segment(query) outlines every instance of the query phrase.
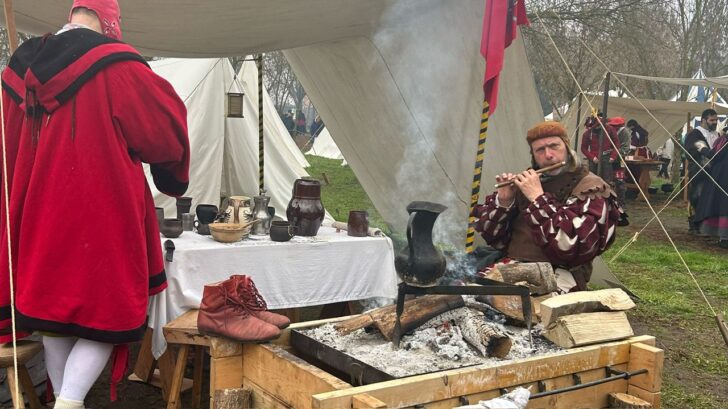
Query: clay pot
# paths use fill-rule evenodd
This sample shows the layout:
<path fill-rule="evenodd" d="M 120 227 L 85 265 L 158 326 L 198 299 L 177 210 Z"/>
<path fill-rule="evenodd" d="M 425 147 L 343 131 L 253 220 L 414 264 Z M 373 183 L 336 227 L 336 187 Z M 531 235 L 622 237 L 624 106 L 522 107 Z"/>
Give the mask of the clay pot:
<path fill-rule="evenodd" d="M 270 234 L 271 240 L 278 242 L 285 242 L 290 240 L 295 234 L 295 227 L 286 221 L 272 221 L 270 229 Z"/>
<path fill-rule="evenodd" d="M 293 188 L 293 196 L 288 205 L 286 213 L 288 221 L 297 229 L 296 234 L 300 236 L 315 236 L 317 233 L 324 218 L 325 212 L 324 207 L 321 201 L 321 187 L 320 182 L 314 179 L 304 179 L 296 179 Z"/>
<path fill-rule="evenodd" d="M 209 204 L 199 204 L 196 208 L 196 212 L 197 218 L 201 224 L 208 224 L 213 222 L 217 216 L 218 210 L 217 206 Z"/>
<path fill-rule="evenodd" d="M 183 230 L 182 220 L 168 218 L 163 220 L 160 228 L 160 232 L 167 238 L 177 238 L 182 234 Z"/>
<path fill-rule="evenodd" d="M 177 217 L 177 218 L 181 220 L 182 214 L 189 213 L 191 208 L 192 202 L 192 198 L 190 197 L 180 197 L 176 199 Z"/>
<path fill-rule="evenodd" d="M 368 234 L 369 224 L 368 215 L 367 211 L 359 210 L 351 210 L 349 214 L 347 225 L 347 235 L 355 237 L 366 237 Z"/>
<path fill-rule="evenodd" d="M 156 218 L 157 218 L 158 223 L 158 227 L 161 231 L 161 226 L 164 219 L 164 208 L 160 207 L 155 207 Z"/>

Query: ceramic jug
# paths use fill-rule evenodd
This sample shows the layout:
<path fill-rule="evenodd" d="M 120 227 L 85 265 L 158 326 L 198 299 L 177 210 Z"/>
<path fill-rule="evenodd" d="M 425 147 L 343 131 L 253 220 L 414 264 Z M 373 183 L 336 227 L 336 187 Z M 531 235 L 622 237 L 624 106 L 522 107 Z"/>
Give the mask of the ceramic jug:
<path fill-rule="evenodd" d="M 293 188 L 293 196 L 287 207 L 286 214 L 288 220 L 296 229 L 296 235 L 301 236 L 315 236 L 317 233 L 324 218 L 325 212 L 324 207 L 321 201 L 321 186 L 319 180 L 302 178 L 295 181 Z"/>
<path fill-rule="evenodd" d="M 436 248 L 432 240 L 432 232 L 434 224 L 437 218 L 447 207 L 440 204 L 423 201 L 414 201 L 407 206 L 407 210 L 410 214 L 407 230 L 407 236 L 408 246 L 401 251 L 395 258 L 395 268 L 401 280 L 409 285 L 419 287 L 429 287 L 437 285 L 446 271 L 446 261 L 441 251 Z"/>
<path fill-rule="evenodd" d="M 254 205 L 252 212 L 252 216 L 253 220 L 262 220 L 254 225 L 251 233 L 254 235 L 265 235 L 269 234 L 272 217 L 268 209 L 268 205 L 270 201 L 270 197 L 266 196 L 264 190 L 261 195 L 253 197 Z"/>

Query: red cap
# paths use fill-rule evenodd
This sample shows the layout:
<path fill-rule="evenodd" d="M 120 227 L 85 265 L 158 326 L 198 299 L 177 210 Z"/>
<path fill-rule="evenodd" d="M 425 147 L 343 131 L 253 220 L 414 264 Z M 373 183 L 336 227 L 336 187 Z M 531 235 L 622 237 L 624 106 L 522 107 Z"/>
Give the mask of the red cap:
<path fill-rule="evenodd" d="M 607 120 L 607 124 L 618 128 L 624 126 L 625 124 L 625 119 L 622 117 L 612 117 Z"/>
<path fill-rule="evenodd" d="M 122 36 L 120 24 L 120 11 L 118 3 L 116 0 L 74 0 L 71 10 L 71 15 L 75 8 L 82 7 L 86 8 L 95 12 L 99 18 L 101 25 L 102 33 L 108 37 L 118 40 L 122 40 Z M 69 13 L 69 22 L 71 17 Z"/>

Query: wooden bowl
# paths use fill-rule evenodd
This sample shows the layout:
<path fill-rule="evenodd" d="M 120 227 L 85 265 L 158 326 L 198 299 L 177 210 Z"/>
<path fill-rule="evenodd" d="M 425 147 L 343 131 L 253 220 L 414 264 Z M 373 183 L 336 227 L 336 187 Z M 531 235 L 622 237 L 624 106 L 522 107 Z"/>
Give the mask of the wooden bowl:
<path fill-rule="evenodd" d="M 250 233 L 250 225 L 237 224 L 231 223 L 212 223 L 208 225 L 213 239 L 219 242 L 228 243 L 232 243 L 240 241 Z"/>

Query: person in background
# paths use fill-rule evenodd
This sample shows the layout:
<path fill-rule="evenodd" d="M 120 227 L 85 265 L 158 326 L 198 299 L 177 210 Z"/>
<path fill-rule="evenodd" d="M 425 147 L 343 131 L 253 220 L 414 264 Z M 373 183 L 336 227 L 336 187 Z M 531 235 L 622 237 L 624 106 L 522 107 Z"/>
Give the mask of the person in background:
<path fill-rule="evenodd" d="M 289 132 L 290 133 L 292 133 L 295 128 L 295 123 L 291 112 L 286 112 L 282 119 L 284 125 Z"/>
<path fill-rule="evenodd" d="M 622 160 L 629 154 L 630 148 L 631 134 L 629 130 L 626 126 L 625 121 L 623 117 L 614 117 L 608 119 L 607 124 L 614 128 L 616 131 L 619 142 L 619 151 L 621 158 L 612 163 L 614 175 L 614 189 L 617 195 L 619 203 L 623 211 L 618 222 L 618 226 L 625 226 L 629 225 L 628 216 L 626 209 L 626 181 L 625 183 L 626 174 L 625 167 Z"/>
<path fill-rule="evenodd" d="M 514 179 L 514 184 L 504 186 L 485 198 L 485 202 L 475 207 L 472 215 L 476 218 L 475 227 L 489 245 L 505 253 L 506 258 L 522 262 L 549 262 L 554 266 L 561 291 L 586 290 L 592 269 L 592 260 L 608 248 L 615 239 L 615 226 L 621 211 L 615 194 L 604 180 L 591 172 L 582 164 L 577 155 L 569 146 L 566 130 L 559 122 L 547 121 L 538 124 L 529 130 L 526 137 L 531 152 L 532 168 L 518 174 L 506 173 L 496 176 L 496 183 Z M 565 161 L 565 166 L 541 176 L 534 170 Z"/>
<path fill-rule="evenodd" d="M 725 127 L 711 150 L 712 159 L 710 163 L 708 172 L 717 184 L 710 180 L 706 180 L 701 193 L 701 198 L 695 211 L 694 222 L 698 225 L 701 234 L 718 237 L 718 246 L 728 250 L 728 197 L 726 193 L 728 189 L 728 135 L 728 127 Z"/>
<path fill-rule="evenodd" d="M 627 123 L 627 127 L 631 133 L 631 148 L 634 149 L 647 146 L 648 142 L 648 137 L 649 133 L 634 119 L 630 119 Z"/>
<path fill-rule="evenodd" d="M 16 327 L 21 331 L 42 333 L 46 368 L 56 396 L 54 409 L 83 409 L 86 396 L 111 357 L 112 398 L 128 362 L 128 343 L 140 341 L 147 330 L 148 297 L 164 290 L 167 285 L 153 198 L 141 162 L 148 163 L 157 189 L 171 196 L 182 196 L 188 187 L 190 155 L 185 106 L 169 83 L 154 73 L 139 52 L 121 41 L 120 10 L 116 0 L 74 0 L 68 23 L 57 34 L 29 39 L 19 47 L 2 73 L 7 172 L 2 172 L 9 187 L 9 210 L 3 203 L 1 216 L 0 311 L 1 342 L 10 342 L 9 244 L 15 281 L 14 287 Z"/>
<path fill-rule="evenodd" d="M 617 161 L 618 155 L 618 150 L 620 143 L 614 128 L 607 124 L 604 120 L 604 114 L 600 112 L 595 116 L 588 118 L 585 124 L 586 129 L 582 136 L 581 151 L 586 157 L 588 161 L 589 170 L 593 173 L 599 176 L 609 183 L 613 181 L 613 169 L 612 164 Z M 600 135 L 606 130 L 600 147 Z M 599 162 L 601 161 L 601 175 L 598 174 Z"/>
<path fill-rule="evenodd" d="M 315 119 L 311 125 L 310 130 L 311 138 L 316 138 L 321 131 L 323 130 L 324 126 L 323 122 L 319 115 L 316 115 Z"/>
<path fill-rule="evenodd" d="M 297 114 L 295 122 L 295 128 L 297 132 L 302 133 L 306 133 L 307 129 L 306 128 L 306 118 L 305 114 L 301 111 L 300 110 Z"/>
<path fill-rule="evenodd" d="M 689 181 L 687 189 L 689 201 L 688 214 L 689 232 L 695 234 L 699 233 L 699 226 L 694 219 L 695 212 L 701 199 L 702 189 L 707 179 L 705 165 L 714 154 L 711 143 L 715 143 L 718 138 L 718 133 L 716 132 L 718 119 L 716 110 L 711 109 L 707 109 L 702 112 L 700 125 L 695 128 L 687 134 L 684 146 L 689 156 L 688 158 L 687 175 Z"/>
<path fill-rule="evenodd" d="M 674 152 L 674 143 L 671 137 L 665 141 L 662 147 L 658 148 L 657 155 L 662 164 L 658 173 L 658 177 L 663 177 L 667 179 L 670 179 L 669 171 Z"/>

